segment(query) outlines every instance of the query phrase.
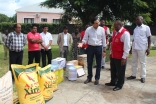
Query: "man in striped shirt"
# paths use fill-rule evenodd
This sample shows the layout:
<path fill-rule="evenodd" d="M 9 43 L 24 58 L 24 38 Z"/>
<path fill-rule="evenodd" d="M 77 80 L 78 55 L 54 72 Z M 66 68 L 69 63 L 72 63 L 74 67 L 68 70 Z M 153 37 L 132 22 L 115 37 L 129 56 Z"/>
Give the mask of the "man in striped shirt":
<path fill-rule="evenodd" d="M 7 39 L 6 37 L 5 45 L 9 50 L 9 63 L 10 71 L 12 72 L 11 68 L 11 64 L 22 64 L 23 57 L 23 53 L 24 47 L 26 43 L 26 41 L 25 37 L 23 33 L 21 33 L 21 25 L 19 24 L 15 24 L 14 27 L 14 32 L 9 33 Z"/>

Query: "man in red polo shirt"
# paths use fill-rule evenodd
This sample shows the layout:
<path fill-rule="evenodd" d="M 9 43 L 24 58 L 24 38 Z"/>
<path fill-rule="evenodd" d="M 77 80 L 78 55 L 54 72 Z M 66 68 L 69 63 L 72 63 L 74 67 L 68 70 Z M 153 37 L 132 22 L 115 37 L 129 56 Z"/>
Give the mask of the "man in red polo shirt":
<path fill-rule="evenodd" d="M 118 21 L 115 21 L 114 25 L 115 31 L 113 32 L 111 46 L 111 57 L 110 55 L 111 59 L 111 79 L 110 83 L 106 83 L 105 85 L 110 86 L 115 86 L 113 90 L 114 91 L 116 91 L 122 89 L 122 88 L 124 84 L 125 74 L 127 58 L 129 54 L 130 46 L 130 35 L 128 31 L 122 26 L 122 22 L 120 20 L 116 20 Z"/>
<path fill-rule="evenodd" d="M 82 48 L 80 48 L 80 54 L 87 54 L 87 52 L 88 44 L 83 44 Z M 83 37 L 84 37 L 85 31 L 89 26 L 90 25 L 86 25 L 85 28 L 86 29 L 81 32 L 80 40 L 82 41 Z"/>
<path fill-rule="evenodd" d="M 27 35 L 28 45 L 28 64 L 32 64 L 33 62 L 34 57 L 35 59 L 35 63 L 39 63 L 40 65 L 40 49 L 41 51 L 40 46 L 41 42 L 42 44 L 42 39 L 40 34 L 38 33 L 37 32 L 37 26 L 33 24 L 31 28 L 31 33 L 30 31 Z"/>

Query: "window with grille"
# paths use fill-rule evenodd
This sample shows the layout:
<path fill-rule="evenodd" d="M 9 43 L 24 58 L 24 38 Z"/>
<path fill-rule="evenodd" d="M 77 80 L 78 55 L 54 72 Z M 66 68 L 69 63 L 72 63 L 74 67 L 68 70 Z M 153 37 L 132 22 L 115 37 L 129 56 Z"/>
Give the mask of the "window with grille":
<path fill-rule="evenodd" d="M 34 18 L 24 18 L 24 23 L 34 23 Z"/>
<path fill-rule="evenodd" d="M 53 19 L 53 24 L 60 24 L 61 20 L 62 19 Z"/>
<path fill-rule="evenodd" d="M 47 22 L 47 18 L 41 18 L 41 22 Z"/>

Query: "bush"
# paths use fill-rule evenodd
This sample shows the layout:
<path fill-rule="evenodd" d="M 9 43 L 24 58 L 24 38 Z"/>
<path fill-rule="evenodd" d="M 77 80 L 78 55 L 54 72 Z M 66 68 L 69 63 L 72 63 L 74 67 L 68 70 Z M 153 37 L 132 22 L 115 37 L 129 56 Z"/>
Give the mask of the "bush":
<path fill-rule="evenodd" d="M 39 33 L 43 31 L 42 30 L 43 25 L 47 25 L 49 28 L 49 32 L 53 34 L 57 34 L 61 32 L 62 32 L 62 25 L 58 24 L 36 24 L 38 28 L 38 31 Z M 6 29 L 7 30 L 10 31 L 8 32 L 14 31 L 13 26 L 15 24 L 11 23 L 3 22 L 4 23 L 0 23 L 0 32 L 4 33 Z M 22 28 L 22 33 L 27 34 L 29 32 L 30 32 L 32 24 L 25 24 L 23 23 L 21 24 Z"/>

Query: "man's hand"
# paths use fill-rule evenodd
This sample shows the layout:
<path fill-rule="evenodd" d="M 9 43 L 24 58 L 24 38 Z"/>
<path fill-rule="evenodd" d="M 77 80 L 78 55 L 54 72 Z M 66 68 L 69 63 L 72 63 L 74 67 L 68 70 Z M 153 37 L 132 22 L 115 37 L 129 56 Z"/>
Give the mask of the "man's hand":
<path fill-rule="evenodd" d="M 124 59 L 122 58 L 121 62 L 121 66 L 122 66 L 126 64 L 126 59 Z"/>
<path fill-rule="evenodd" d="M 84 43 L 78 43 L 78 47 L 81 48 L 82 48 L 83 44 Z"/>
<path fill-rule="evenodd" d="M 38 39 L 37 42 L 38 43 L 42 43 L 42 39 Z"/>
<path fill-rule="evenodd" d="M 150 53 L 150 49 L 147 49 L 146 52 L 147 57 Z"/>
<path fill-rule="evenodd" d="M 45 49 L 47 52 L 49 50 L 47 46 L 46 45 Z"/>
<path fill-rule="evenodd" d="M 105 57 L 106 56 L 106 52 L 102 52 L 102 57 Z"/>

